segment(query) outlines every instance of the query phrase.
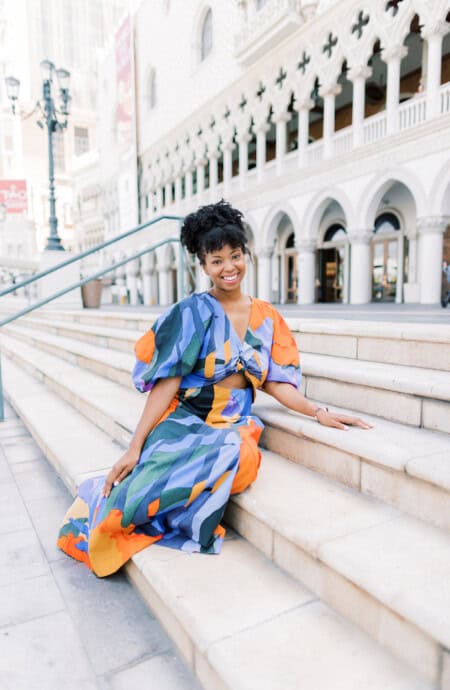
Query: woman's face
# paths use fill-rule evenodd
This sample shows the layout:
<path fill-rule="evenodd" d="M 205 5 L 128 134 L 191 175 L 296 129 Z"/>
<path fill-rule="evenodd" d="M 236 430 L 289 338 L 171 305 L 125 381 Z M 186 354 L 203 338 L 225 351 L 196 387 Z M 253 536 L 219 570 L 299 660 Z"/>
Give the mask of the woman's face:
<path fill-rule="evenodd" d="M 215 289 L 227 292 L 231 292 L 239 288 L 242 281 L 245 275 L 246 267 L 245 255 L 241 247 L 233 248 L 228 245 L 224 245 L 222 249 L 206 253 L 203 266 L 205 273 L 210 277 Z"/>

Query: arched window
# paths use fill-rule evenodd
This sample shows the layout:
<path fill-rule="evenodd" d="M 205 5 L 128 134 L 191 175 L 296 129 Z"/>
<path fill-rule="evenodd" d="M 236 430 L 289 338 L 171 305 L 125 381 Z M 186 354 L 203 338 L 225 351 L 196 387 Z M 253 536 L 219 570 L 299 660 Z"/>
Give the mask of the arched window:
<path fill-rule="evenodd" d="M 335 223 L 329 227 L 325 233 L 323 242 L 334 242 L 346 239 L 346 231 L 344 227 L 339 223 Z"/>
<path fill-rule="evenodd" d="M 213 35 L 212 14 L 212 10 L 209 8 L 204 19 L 201 31 L 200 57 L 200 61 L 204 61 L 209 54 L 211 53 L 213 45 Z"/>
<path fill-rule="evenodd" d="M 149 111 L 156 107 L 157 99 L 156 72 L 153 68 L 150 73 L 148 78 L 147 93 L 147 99 Z"/>
<path fill-rule="evenodd" d="M 400 224 L 398 218 L 394 214 L 390 213 L 382 213 L 377 219 L 375 223 L 375 232 L 377 236 L 383 235 L 392 234 L 399 230 L 400 230 Z"/>

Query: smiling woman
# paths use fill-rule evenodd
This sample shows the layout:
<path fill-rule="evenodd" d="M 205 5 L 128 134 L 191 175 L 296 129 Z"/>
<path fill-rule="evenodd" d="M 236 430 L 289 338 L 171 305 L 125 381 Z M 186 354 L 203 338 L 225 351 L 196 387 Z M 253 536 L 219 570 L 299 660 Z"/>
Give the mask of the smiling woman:
<path fill-rule="evenodd" d="M 262 422 L 250 412 L 257 389 L 264 390 L 290 409 L 314 417 L 322 424 L 344 429 L 347 423 L 370 429 L 364 421 L 331 413 L 307 400 L 300 392 L 299 355 L 295 341 L 282 317 L 270 303 L 244 295 L 240 287 L 246 271 L 247 242 L 241 213 L 223 201 L 203 208 L 186 217 L 180 238 L 190 252 L 197 255 L 213 286 L 210 291 L 192 295 L 170 308 L 136 344 L 136 362 L 132 379 L 138 391 L 149 393 L 129 449 L 118 461 L 107 476 L 87 480 L 79 487 L 79 495 L 66 515 L 57 544 L 69 555 L 84 562 L 100 577 L 113 573 L 134 554 L 154 542 L 191 552 L 220 553 L 225 531 L 220 524 L 230 495 L 242 492 L 256 479 L 261 459 L 258 443 L 263 427 Z"/>

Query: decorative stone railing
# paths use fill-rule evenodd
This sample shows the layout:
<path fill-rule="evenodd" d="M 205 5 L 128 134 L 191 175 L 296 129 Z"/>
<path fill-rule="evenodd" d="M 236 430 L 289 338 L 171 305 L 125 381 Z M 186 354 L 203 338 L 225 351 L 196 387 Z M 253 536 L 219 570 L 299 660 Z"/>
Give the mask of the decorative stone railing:
<path fill-rule="evenodd" d="M 399 106 L 399 129 L 402 130 L 407 129 L 422 124 L 426 119 L 426 102 L 424 96 L 415 96 Z"/>
<path fill-rule="evenodd" d="M 440 110 L 441 114 L 446 114 L 450 113 L 450 83 L 442 85 L 440 92 Z"/>

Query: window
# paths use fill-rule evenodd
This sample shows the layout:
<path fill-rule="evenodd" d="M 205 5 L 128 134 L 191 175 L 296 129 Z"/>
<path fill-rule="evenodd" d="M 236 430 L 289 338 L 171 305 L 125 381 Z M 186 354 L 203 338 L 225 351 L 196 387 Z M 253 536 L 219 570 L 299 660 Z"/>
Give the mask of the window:
<path fill-rule="evenodd" d="M 213 35 L 212 16 L 212 12 L 209 8 L 203 22 L 201 33 L 201 43 L 200 58 L 203 62 L 210 53 L 211 53 L 213 45 Z"/>
<path fill-rule="evenodd" d="M 74 131 L 74 141 L 75 155 L 79 156 L 89 151 L 89 130 L 84 127 L 79 127 L 75 126 Z"/>
<path fill-rule="evenodd" d="M 396 231 L 400 230 L 400 224 L 398 218 L 394 214 L 390 213 L 384 213 L 378 217 L 375 224 L 375 232 L 377 236 L 396 233 Z"/>
<path fill-rule="evenodd" d="M 336 223 L 329 227 L 326 232 L 324 238 L 323 242 L 334 242 L 344 240 L 346 239 L 346 231 L 344 227 L 340 224 Z"/>

